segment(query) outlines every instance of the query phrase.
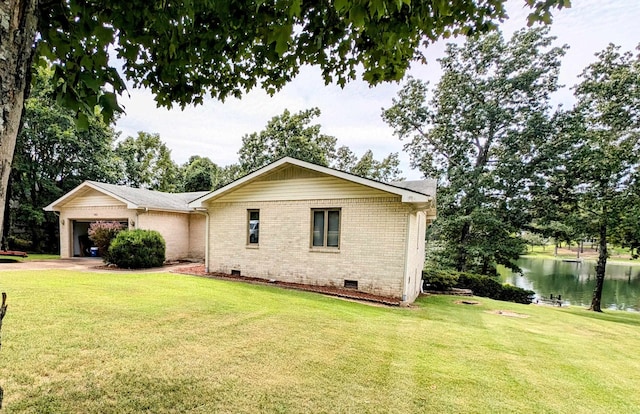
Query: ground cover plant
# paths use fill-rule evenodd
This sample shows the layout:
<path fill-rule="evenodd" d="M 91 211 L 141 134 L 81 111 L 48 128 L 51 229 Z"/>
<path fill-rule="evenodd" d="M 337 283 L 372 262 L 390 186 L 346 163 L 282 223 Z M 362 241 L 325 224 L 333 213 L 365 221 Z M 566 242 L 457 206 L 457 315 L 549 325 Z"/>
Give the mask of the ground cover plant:
<path fill-rule="evenodd" d="M 640 361 L 637 357 L 637 345 L 640 341 L 640 315 L 620 312 L 592 313 L 580 308 L 563 309 L 493 301 L 485 298 L 471 298 L 481 304 L 469 306 L 450 296 L 421 297 L 412 309 L 379 307 L 309 293 L 166 273 L 99 273 L 64 271 L 0 271 L 0 287 L 9 294 L 9 312 L 3 322 L 3 346 L 0 355 L 0 385 L 5 389 L 5 413 L 131 413 L 135 412 L 248 413 L 262 412 L 367 413 L 418 412 L 459 413 L 533 412 L 618 413 L 634 412 L 640 404 Z"/>

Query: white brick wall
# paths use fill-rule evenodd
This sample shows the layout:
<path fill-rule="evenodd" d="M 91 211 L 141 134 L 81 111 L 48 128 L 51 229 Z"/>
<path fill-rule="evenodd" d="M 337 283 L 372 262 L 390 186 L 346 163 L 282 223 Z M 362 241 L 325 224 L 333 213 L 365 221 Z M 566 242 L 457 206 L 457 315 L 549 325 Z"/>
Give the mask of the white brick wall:
<path fill-rule="evenodd" d="M 166 246 L 166 260 L 175 260 L 188 257 L 190 252 L 189 218 L 189 214 L 151 211 L 144 213 L 139 213 L 136 228 L 157 231 L 163 236 Z"/>
<path fill-rule="evenodd" d="M 308 284 L 344 286 L 344 279 L 357 280 L 359 290 L 376 294 L 401 298 L 403 293 L 406 258 L 408 216 L 410 208 L 400 203 L 398 196 L 354 199 L 292 201 L 231 202 L 215 202 L 210 204 L 210 224 L 209 271 L 229 273 L 233 270 L 240 270 L 242 275 Z M 311 208 L 341 208 L 340 250 L 319 251 L 310 247 Z M 247 209 L 260 209 L 260 242 L 258 247 L 247 246 Z"/>

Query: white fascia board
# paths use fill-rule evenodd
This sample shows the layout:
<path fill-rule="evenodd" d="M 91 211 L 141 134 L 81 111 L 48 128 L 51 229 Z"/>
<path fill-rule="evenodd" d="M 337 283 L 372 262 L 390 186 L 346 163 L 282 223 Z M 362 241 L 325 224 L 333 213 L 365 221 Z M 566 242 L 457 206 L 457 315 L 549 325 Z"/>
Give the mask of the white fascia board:
<path fill-rule="evenodd" d="M 122 198 L 90 182 L 85 181 L 69 192 L 53 202 L 47 206 L 42 209 L 45 211 L 60 211 L 59 205 L 74 197 L 78 193 L 86 188 L 90 188 L 100 192 L 104 194 L 114 198 L 123 203 L 127 205 L 127 208 L 132 209 L 138 208 L 138 206 L 125 199 Z"/>

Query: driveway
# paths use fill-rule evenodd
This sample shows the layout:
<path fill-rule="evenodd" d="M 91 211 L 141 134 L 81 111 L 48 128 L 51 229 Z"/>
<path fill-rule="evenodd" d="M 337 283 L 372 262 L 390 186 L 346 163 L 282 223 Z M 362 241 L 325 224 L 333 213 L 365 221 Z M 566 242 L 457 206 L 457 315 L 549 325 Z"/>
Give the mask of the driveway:
<path fill-rule="evenodd" d="M 33 270 L 71 270 L 80 271 L 103 272 L 112 272 L 116 271 L 129 272 L 132 270 L 107 269 L 101 268 L 104 264 L 101 258 L 77 257 L 79 258 L 41 260 L 29 260 L 22 262 L 0 262 L 0 271 Z M 192 262 L 188 264 L 182 263 L 183 264 L 169 265 L 158 268 L 154 268 L 134 271 L 139 272 L 166 272 L 171 271 L 183 266 L 193 266 Z"/>

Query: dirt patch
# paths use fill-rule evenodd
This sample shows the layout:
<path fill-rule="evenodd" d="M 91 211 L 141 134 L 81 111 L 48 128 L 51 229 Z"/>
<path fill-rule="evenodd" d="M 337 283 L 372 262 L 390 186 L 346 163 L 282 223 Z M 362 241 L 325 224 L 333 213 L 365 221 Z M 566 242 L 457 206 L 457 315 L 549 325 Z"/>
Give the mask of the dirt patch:
<path fill-rule="evenodd" d="M 480 305 L 481 303 L 477 301 L 465 300 L 458 300 L 453 303 L 456 304 L 473 305 Z"/>
<path fill-rule="evenodd" d="M 491 311 L 487 311 L 487 313 L 493 314 L 510 317 L 521 318 L 529 318 L 530 316 L 531 315 L 522 314 L 510 311 L 500 310 L 493 310 Z"/>
<path fill-rule="evenodd" d="M 204 265 L 197 265 L 181 266 L 170 271 L 174 273 L 184 274 L 202 277 L 236 281 L 240 281 L 248 283 L 268 285 L 272 285 L 284 288 L 319 293 L 340 298 L 352 300 L 362 301 L 389 306 L 400 306 L 401 301 L 395 298 L 375 295 L 364 292 L 353 290 L 329 286 L 320 286 L 278 281 L 271 279 L 265 279 L 246 276 L 237 276 L 224 273 L 206 272 Z"/>

